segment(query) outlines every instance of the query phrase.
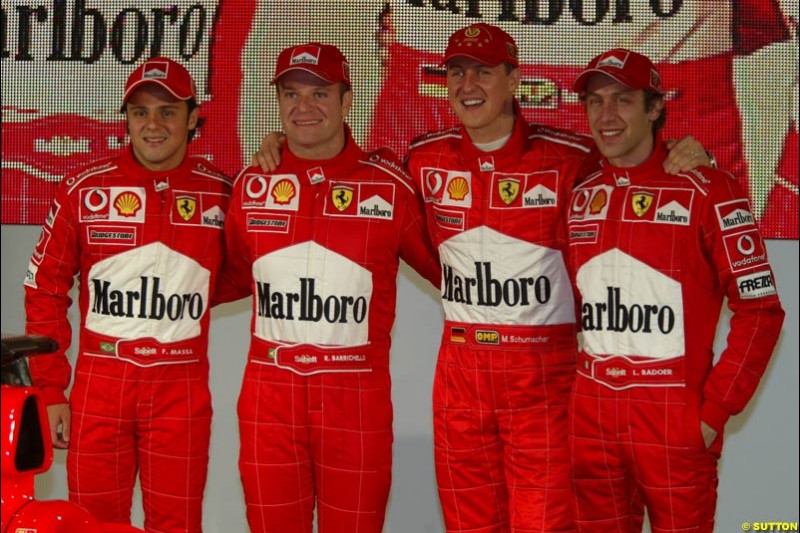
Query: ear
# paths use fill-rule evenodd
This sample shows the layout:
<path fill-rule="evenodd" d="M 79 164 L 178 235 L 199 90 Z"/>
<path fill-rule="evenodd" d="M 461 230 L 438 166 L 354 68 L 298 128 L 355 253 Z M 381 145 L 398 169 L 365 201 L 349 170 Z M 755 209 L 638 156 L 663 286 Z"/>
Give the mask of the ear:
<path fill-rule="evenodd" d="M 188 119 L 187 130 L 192 130 L 196 128 L 198 123 L 199 117 L 199 107 L 195 107 L 190 113 Z"/>
<path fill-rule="evenodd" d="M 519 68 L 513 68 L 509 74 L 509 89 L 511 93 L 515 93 L 519 87 L 521 79 L 521 72 Z M 502 68 L 506 68 L 505 66 Z"/>
<path fill-rule="evenodd" d="M 655 122 L 661 115 L 663 111 L 664 107 L 664 102 L 663 98 L 658 98 L 653 100 L 651 109 L 647 112 L 648 118 L 650 122 Z"/>
<path fill-rule="evenodd" d="M 342 114 L 343 118 L 347 117 L 351 109 L 353 101 L 353 93 L 352 89 L 345 92 L 342 97 Z"/>

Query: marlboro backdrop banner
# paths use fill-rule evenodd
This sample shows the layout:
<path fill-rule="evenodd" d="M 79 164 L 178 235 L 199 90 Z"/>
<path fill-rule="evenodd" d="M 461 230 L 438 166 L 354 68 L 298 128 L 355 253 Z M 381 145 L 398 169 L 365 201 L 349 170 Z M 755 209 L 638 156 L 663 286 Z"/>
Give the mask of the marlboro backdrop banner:
<path fill-rule="evenodd" d="M 669 112 L 666 136 L 695 135 L 750 193 L 752 208 L 766 237 L 798 239 L 798 0 L 402 0 L 306 0 L 3 0 L 0 22 L 2 57 L 2 223 L 42 224 L 58 182 L 67 170 L 116 153 L 127 143 L 119 105 L 126 76 L 149 56 L 166 55 L 183 63 L 197 80 L 205 123 L 190 150 L 206 155 L 232 176 L 247 162 L 265 133 L 280 128 L 270 80 L 279 51 L 294 43 L 316 40 L 337 44 L 349 58 L 354 85 L 354 108 L 348 122 L 364 148 L 388 145 L 404 156 L 409 139 L 427 131 L 456 125 L 446 98 L 445 72 L 439 64 L 449 33 L 474 21 L 498 24 L 515 37 L 520 47 L 523 81 L 518 95 L 526 120 L 587 132 L 583 111 L 576 95 L 570 91 L 571 80 L 592 57 L 608 48 L 622 46 L 642 52 L 658 63 L 666 87 Z"/>

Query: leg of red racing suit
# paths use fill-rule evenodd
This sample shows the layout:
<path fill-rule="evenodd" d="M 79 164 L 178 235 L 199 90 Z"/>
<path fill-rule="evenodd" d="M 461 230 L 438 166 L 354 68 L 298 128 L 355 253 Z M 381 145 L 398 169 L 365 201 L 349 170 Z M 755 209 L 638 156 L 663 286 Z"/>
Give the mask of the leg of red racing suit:
<path fill-rule="evenodd" d="M 439 352 L 433 392 L 435 463 L 439 496 L 447 533 L 465 532 L 478 533 L 509 533 L 508 497 L 503 460 L 503 448 L 499 433 L 493 405 L 492 373 L 485 368 L 485 352 L 474 351 L 467 346 L 461 347 L 443 342 Z"/>
<path fill-rule="evenodd" d="M 122 361 L 85 356 L 79 360 L 71 396 L 73 438 L 68 456 L 68 479 L 71 499 L 84 507 L 104 522 L 130 523 L 130 510 L 136 471 L 140 470 L 146 530 L 156 532 L 198 532 L 202 530 L 202 499 L 207 473 L 211 415 L 211 402 L 207 379 L 208 373 L 206 364 L 168 365 L 143 368 Z"/>
<path fill-rule="evenodd" d="M 704 533 L 713 531 L 713 520 L 716 503 L 717 461 L 721 439 L 706 451 L 700 428 L 700 405 L 693 392 L 683 388 L 641 387 L 616 391 L 580 376 L 576 380 L 572 404 L 571 438 L 577 505 L 578 526 L 581 532 L 635 532 L 641 530 L 641 501 L 646 506 L 651 529 L 655 533 L 674 533 L 681 532 Z"/>
<path fill-rule="evenodd" d="M 211 397 L 208 385 L 208 366 L 203 363 L 157 366 L 140 370 L 148 376 L 139 383 L 138 421 L 138 454 L 145 520 L 145 529 L 156 532 L 173 533 L 181 532 L 200 533 L 202 529 L 202 504 L 207 475 L 212 412 Z"/>
<path fill-rule="evenodd" d="M 630 439 L 627 420 L 624 413 L 619 412 L 605 396 L 603 387 L 579 375 L 575 380 L 570 409 L 570 443 L 576 506 L 576 522 L 581 533 L 634 533 L 641 531 L 643 508 L 630 467 Z"/>
<path fill-rule="evenodd" d="M 393 444 L 391 390 L 388 369 L 376 370 L 372 372 L 336 374 L 329 373 L 315 376 L 311 388 L 317 390 L 312 394 L 321 400 L 321 408 L 313 415 L 313 441 L 319 524 L 319 533 L 378 533 L 382 532 L 391 482 L 392 448 Z"/>
<path fill-rule="evenodd" d="M 250 528 L 254 533 L 311 533 L 315 500 L 318 507 L 318 527 L 320 533 L 378 533 L 382 530 L 391 480 L 392 421 L 390 382 L 387 370 L 359 373 L 324 373 L 305 377 L 271 365 L 251 362 L 247 366 L 238 408 L 240 423 L 241 450 L 239 463 L 244 489 Z"/>
<path fill-rule="evenodd" d="M 697 393 L 688 388 L 647 388 L 631 389 L 628 394 L 633 398 L 627 402 L 629 406 L 636 480 L 644 499 L 652 533 L 713 533 L 718 481 L 717 464 L 722 444 L 722 435 L 707 450 L 703 440 L 700 423 L 701 404 Z"/>
<path fill-rule="evenodd" d="M 566 350 L 546 352 L 520 352 L 508 351 L 495 354 L 495 359 L 502 354 L 502 388 L 496 387 L 496 393 L 504 402 L 497 407 L 503 443 L 512 532 L 575 532 L 568 444 L 568 402 L 575 371 L 574 364 L 576 349 L 570 348 Z M 520 358 L 525 362 L 519 365 Z"/>
<path fill-rule="evenodd" d="M 270 366 L 249 362 L 246 368 L 238 405 L 240 440 L 240 452 L 239 465 L 244 491 L 248 524 L 252 533 L 312 533 L 314 498 L 314 484 L 310 451 L 310 434 L 308 414 L 308 395 L 305 383 L 307 378 Z"/>
<path fill-rule="evenodd" d="M 448 532 L 574 531 L 574 525 L 567 439 L 567 405 L 574 372 L 575 347 L 548 351 L 527 348 L 507 349 L 478 349 L 474 346 L 449 342 L 446 337 L 439 355 L 434 389 L 434 437 L 439 493 Z"/>
<path fill-rule="evenodd" d="M 136 368 L 124 362 L 81 355 L 77 362 L 74 382 L 70 395 L 71 421 L 71 439 L 67 456 L 67 469 L 70 500 L 82 506 L 98 519 L 105 522 L 130 523 L 132 496 L 137 468 L 135 445 L 135 410 Z"/>

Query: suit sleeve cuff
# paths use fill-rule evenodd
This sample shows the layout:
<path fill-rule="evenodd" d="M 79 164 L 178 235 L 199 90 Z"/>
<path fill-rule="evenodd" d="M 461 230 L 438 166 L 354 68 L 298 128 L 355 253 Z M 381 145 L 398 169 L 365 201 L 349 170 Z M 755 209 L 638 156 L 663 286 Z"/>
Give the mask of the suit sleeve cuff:
<path fill-rule="evenodd" d="M 55 387 L 43 387 L 39 389 L 39 391 L 41 396 L 47 406 L 68 403 L 68 401 L 62 389 Z"/>
<path fill-rule="evenodd" d="M 708 400 L 702 405 L 701 420 L 719 433 L 723 432 L 725 425 L 730 417 L 730 413 L 720 406 Z"/>

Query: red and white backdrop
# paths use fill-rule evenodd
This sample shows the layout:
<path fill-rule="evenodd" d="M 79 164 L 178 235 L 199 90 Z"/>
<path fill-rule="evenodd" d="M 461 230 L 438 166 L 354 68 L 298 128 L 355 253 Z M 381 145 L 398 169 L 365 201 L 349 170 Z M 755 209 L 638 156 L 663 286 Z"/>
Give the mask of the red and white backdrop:
<path fill-rule="evenodd" d="M 669 112 L 666 135 L 676 137 L 690 134 L 698 138 L 746 188 L 765 237 L 798 239 L 798 0 L 321 0 L 3 0 L 0 23 L 2 54 L 2 224 L 42 224 L 59 179 L 69 169 L 115 153 L 127 143 L 119 103 L 126 76 L 147 57 L 164 54 L 184 63 L 198 82 L 206 122 L 190 149 L 208 156 L 232 176 L 247 161 L 264 133 L 279 128 L 273 88 L 268 85 L 279 50 L 312 39 L 338 44 L 350 59 L 354 81 L 355 106 L 349 121 L 358 141 L 368 149 L 387 144 L 403 155 L 409 140 L 418 134 L 456 124 L 447 102 L 444 73 L 438 62 L 450 32 L 475 20 L 500 25 L 515 37 L 521 49 L 523 81 L 519 96 L 527 119 L 586 132 L 585 119 L 576 96 L 569 89 L 572 78 L 596 53 L 619 45 L 650 55 L 659 66 L 667 89 Z"/>

